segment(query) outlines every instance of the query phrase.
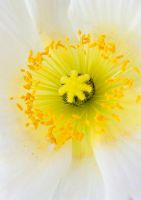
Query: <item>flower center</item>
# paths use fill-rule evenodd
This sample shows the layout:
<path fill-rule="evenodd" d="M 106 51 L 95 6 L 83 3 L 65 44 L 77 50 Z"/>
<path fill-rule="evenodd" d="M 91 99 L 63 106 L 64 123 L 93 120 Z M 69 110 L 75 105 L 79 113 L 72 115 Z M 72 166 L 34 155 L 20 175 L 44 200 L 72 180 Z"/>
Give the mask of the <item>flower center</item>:
<path fill-rule="evenodd" d="M 76 71 L 74 70 L 69 73 L 71 74 L 67 76 L 63 76 L 60 81 L 61 85 L 61 86 L 59 89 L 59 95 L 62 96 L 63 99 L 65 103 L 71 104 L 77 106 L 78 106 L 86 102 L 92 98 L 95 92 L 95 89 L 93 79 L 88 75 L 90 74 L 80 74 Z"/>
<path fill-rule="evenodd" d="M 68 38 L 64 38 L 63 40 L 51 41 L 44 50 L 35 54 L 31 50 L 28 59 L 28 67 L 20 70 L 23 74 L 23 86 L 24 90 L 21 96 L 17 98 L 17 105 L 18 109 L 24 112 L 28 118 L 28 120 L 25 125 L 26 127 L 38 129 L 33 136 L 39 143 L 39 147 L 45 146 L 48 147 L 53 144 L 55 149 L 59 148 L 70 139 L 73 145 L 73 156 L 80 157 L 91 154 L 93 151 L 92 145 L 96 142 L 102 142 L 105 144 L 109 142 L 114 142 L 121 136 L 130 136 L 137 131 L 140 124 L 141 112 L 141 91 L 140 87 L 141 79 L 141 71 L 136 62 L 128 55 L 124 55 L 124 51 L 113 41 L 109 40 L 106 35 L 97 36 L 90 34 L 84 34 L 79 31 L 79 40 L 73 42 Z"/>

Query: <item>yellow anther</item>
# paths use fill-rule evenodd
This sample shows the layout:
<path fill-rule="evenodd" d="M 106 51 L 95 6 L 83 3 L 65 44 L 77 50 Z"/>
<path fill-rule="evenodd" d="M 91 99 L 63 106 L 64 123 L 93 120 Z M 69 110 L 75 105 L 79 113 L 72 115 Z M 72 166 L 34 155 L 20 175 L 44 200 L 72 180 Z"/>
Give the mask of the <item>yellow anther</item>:
<path fill-rule="evenodd" d="M 133 80 L 131 79 L 124 79 L 124 86 L 127 88 L 131 88 L 133 84 Z"/>
<path fill-rule="evenodd" d="M 123 59 L 123 55 L 121 55 L 123 54 L 119 55 L 114 58 L 113 57 L 112 63 L 116 64 L 122 57 Z"/>
<path fill-rule="evenodd" d="M 55 45 L 55 49 L 57 49 L 61 47 L 61 48 L 65 48 L 65 45 L 61 43 L 63 42 L 59 41 L 61 40 L 57 41 L 57 43 Z"/>
<path fill-rule="evenodd" d="M 134 68 L 133 66 L 133 70 L 137 73 L 140 74 L 140 72 L 141 72 L 139 68 L 135 66 Z"/>
<path fill-rule="evenodd" d="M 79 28 L 78 33 L 79 36 L 80 34 L 81 36 L 82 32 Z"/>
<path fill-rule="evenodd" d="M 112 115 L 113 119 L 114 119 L 118 122 L 120 122 L 121 121 L 119 116 L 118 115 L 113 113 Z"/>
<path fill-rule="evenodd" d="M 32 83 L 30 83 L 25 85 L 24 84 L 24 88 L 28 90 L 30 90 L 32 85 Z"/>
<path fill-rule="evenodd" d="M 23 107 L 19 104 L 18 103 L 16 104 L 19 110 L 23 111 Z"/>
<path fill-rule="evenodd" d="M 42 60 L 42 54 L 39 52 L 36 57 L 35 60 L 36 58 L 36 64 L 40 64 Z"/>
<path fill-rule="evenodd" d="M 34 58 L 33 60 L 33 54 L 32 50 L 30 50 L 28 58 L 28 62 L 33 62 Z"/>
<path fill-rule="evenodd" d="M 100 49 L 104 49 L 105 45 L 105 41 L 106 35 L 105 36 L 104 34 L 100 36 L 98 40 L 98 46 Z"/>
<path fill-rule="evenodd" d="M 141 102 L 141 95 L 138 95 L 136 98 L 136 102 L 137 104 Z"/>
<path fill-rule="evenodd" d="M 123 61 L 121 65 L 121 69 L 123 72 L 126 71 L 127 65 L 129 64 L 129 60 L 124 60 L 126 61 Z"/>
<path fill-rule="evenodd" d="M 116 48 L 115 44 L 111 42 L 111 43 L 108 44 L 108 50 L 112 52 L 113 53 L 115 53 L 116 49 Z"/>
<path fill-rule="evenodd" d="M 92 85 L 88 84 L 89 79 L 90 81 L 90 76 L 88 74 L 80 75 L 75 71 L 71 71 L 70 76 L 68 76 L 62 77 L 60 81 L 62 85 L 59 89 L 59 95 L 61 96 L 66 95 L 67 101 L 68 103 L 72 103 L 74 102 L 76 97 L 80 100 L 82 101 L 86 99 L 85 92 L 89 93 L 93 92 L 91 91 L 93 90 Z"/>
<path fill-rule="evenodd" d="M 115 98 L 120 98 L 124 96 L 123 89 L 122 88 L 118 88 L 113 90 L 113 94 Z"/>
<path fill-rule="evenodd" d="M 82 44 L 86 44 L 90 43 L 90 34 L 83 34 L 81 37 L 81 42 Z"/>
<path fill-rule="evenodd" d="M 96 120 L 97 121 L 102 122 L 106 120 L 106 119 L 102 114 L 98 113 L 97 113 L 95 118 Z"/>
<path fill-rule="evenodd" d="M 46 47 L 45 50 L 45 55 L 48 55 L 49 53 L 49 47 Z"/>
<path fill-rule="evenodd" d="M 30 79 L 31 81 L 32 77 L 31 73 L 27 71 L 25 75 L 29 81 Z"/>
<path fill-rule="evenodd" d="M 106 80 L 106 82 L 112 84 L 110 83 L 114 83 L 120 81 L 120 78 L 119 77 L 116 77 Z"/>

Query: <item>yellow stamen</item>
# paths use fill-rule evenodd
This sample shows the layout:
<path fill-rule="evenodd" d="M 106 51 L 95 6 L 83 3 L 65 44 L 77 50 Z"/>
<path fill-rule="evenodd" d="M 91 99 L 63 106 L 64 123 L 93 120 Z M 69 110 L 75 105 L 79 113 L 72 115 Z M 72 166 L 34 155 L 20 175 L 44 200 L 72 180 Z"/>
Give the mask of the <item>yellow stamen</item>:
<path fill-rule="evenodd" d="M 106 120 L 106 119 L 102 114 L 98 113 L 97 113 L 95 118 L 96 118 L 97 121 L 102 122 Z"/>
<path fill-rule="evenodd" d="M 18 109 L 22 111 L 23 109 L 23 107 L 19 104 L 17 102 L 16 106 L 17 104 Z"/>
<path fill-rule="evenodd" d="M 141 95 L 138 95 L 136 98 L 136 102 L 137 104 L 141 102 Z"/>
<path fill-rule="evenodd" d="M 129 65 L 129 60 L 124 60 L 126 61 L 123 61 L 121 65 L 121 69 L 123 72 L 126 71 L 127 67 L 128 63 Z"/>
<path fill-rule="evenodd" d="M 112 115 L 113 119 L 114 119 L 118 122 L 122 121 L 121 120 L 120 117 L 116 114 L 113 113 Z"/>
<path fill-rule="evenodd" d="M 113 57 L 112 63 L 116 64 L 122 57 L 123 59 L 123 55 L 120 55 L 116 56 L 114 59 Z"/>
<path fill-rule="evenodd" d="M 100 36 L 98 40 L 98 46 L 100 49 L 104 49 L 105 45 L 106 34 L 105 36 L 104 34 Z"/>
<path fill-rule="evenodd" d="M 81 42 L 82 44 L 86 44 L 90 43 L 90 35 L 88 34 L 89 35 L 83 34 L 81 38 Z"/>
<path fill-rule="evenodd" d="M 137 73 L 140 74 L 140 69 L 139 68 L 135 66 L 134 68 L 133 66 L 133 70 Z"/>
<path fill-rule="evenodd" d="M 127 88 L 131 88 L 133 86 L 133 82 L 135 82 L 131 79 L 124 79 L 124 83 L 123 83 L 126 89 Z"/>

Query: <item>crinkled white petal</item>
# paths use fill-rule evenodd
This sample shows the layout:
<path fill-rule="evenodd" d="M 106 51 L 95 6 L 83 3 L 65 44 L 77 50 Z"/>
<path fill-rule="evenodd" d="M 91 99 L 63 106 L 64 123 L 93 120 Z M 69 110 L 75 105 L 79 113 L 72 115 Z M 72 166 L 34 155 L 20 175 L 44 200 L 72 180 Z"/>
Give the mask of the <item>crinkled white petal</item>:
<path fill-rule="evenodd" d="M 131 200 L 140 200 L 141 196 L 141 189 L 140 191 L 141 183 L 141 140 L 138 138 L 131 139 L 123 138 L 118 143 L 118 144 L 111 146 L 104 146 L 100 145 L 95 148 L 95 153 L 97 162 L 101 171 L 104 182 L 105 188 L 105 199 L 108 200 Z"/>

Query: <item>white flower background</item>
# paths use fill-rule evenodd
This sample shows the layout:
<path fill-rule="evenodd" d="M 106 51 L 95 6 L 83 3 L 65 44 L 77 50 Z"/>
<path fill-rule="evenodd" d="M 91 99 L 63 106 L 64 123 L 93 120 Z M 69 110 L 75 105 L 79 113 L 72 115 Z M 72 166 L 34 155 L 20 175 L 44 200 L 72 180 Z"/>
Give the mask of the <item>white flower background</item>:
<path fill-rule="evenodd" d="M 94 149 L 94 155 L 93 159 L 86 159 L 80 164 L 74 166 L 71 161 L 71 149 L 70 144 L 67 144 L 51 158 L 49 160 L 46 152 L 44 155 L 33 155 L 33 145 L 25 136 L 24 131 L 27 132 L 22 126 L 20 118 L 15 108 L 11 111 L 11 102 L 7 99 L 18 87 L 18 72 L 25 64 L 28 53 L 30 49 L 37 50 L 43 47 L 42 37 L 46 36 L 49 38 L 59 38 L 67 35 L 70 37 L 76 37 L 77 30 L 80 29 L 85 32 L 107 32 L 112 30 L 108 27 L 113 27 L 118 30 L 117 35 L 123 35 L 126 33 L 133 35 L 132 42 L 136 48 L 138 55 L 141 49 L 141 0 L 44 0 L 0 0 L 0 67 L 1 71 L 0 76 L 0 144 L 0 200 L 141 200 L 141 133 L 135 133 L 135 138 L 129 141 L 123 137 L 115 148 L 99 146 Z M 126 45 L 130 42 L 125 40 Z M 135 33 L 139 37 L 134 37 Z"/>

